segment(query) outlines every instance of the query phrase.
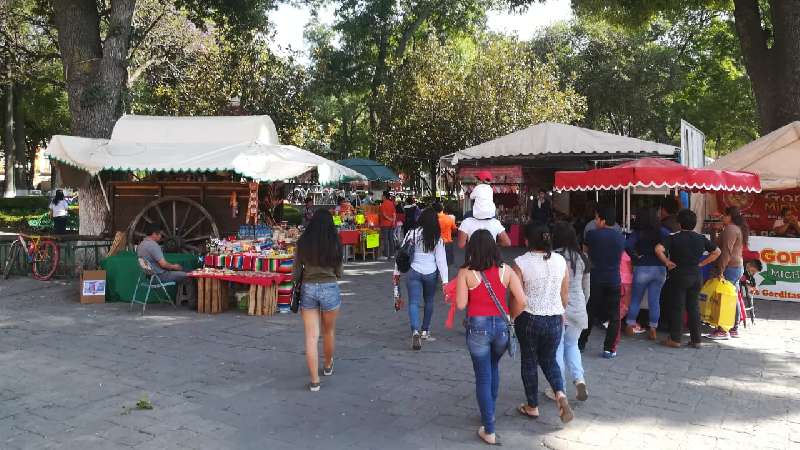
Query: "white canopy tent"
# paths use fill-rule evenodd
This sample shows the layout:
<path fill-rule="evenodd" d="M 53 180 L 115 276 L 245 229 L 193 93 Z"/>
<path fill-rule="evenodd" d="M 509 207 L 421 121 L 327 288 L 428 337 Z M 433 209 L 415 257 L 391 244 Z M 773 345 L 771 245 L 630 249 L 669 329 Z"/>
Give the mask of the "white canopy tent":
<path fill-rule="evenodd" d="M 800 187 L 800 129 L 800 121 L 795 121 L 743 146 L 736 150 L 718 159 L 707 167 L 715 169 L 747 171 L 759 174 L 763 191 L 790 189 Z M 708 215 L 721 212 L 715 195 L 692 194 L 692 208 L 702 220 Z M 698 224 L 698 229 L 702 227 L 701 219 Z"/>
<path fill-rule="evenodd" d="M 760 176 L 763 190 L 779 190 L 800 187 L 800 132 L 800 120 L 788 124 L 718 159 L 707 167 L 715 169 L 745 171 L 756 173 Z"/>
<path fill-rule="evenodd" d="M 280 145 L 274 124 L 268 116 L 176 117 L 164 117 L 125 115 L 115 125 L 110 139 L 95 139 L 57 135 L 52 137 L 45 154 L 51 159 L 83 170 L 93 175 L 105 170 L 189 172 L 216 171 L 231 171 L 259 181 L 272 181 L 290 179 L 316 168 L 320 183 L 327 184 L 356 179 L 366 179 L 360 173 L 310 152 L 290 145 Z"/>
<path fill-rule="evenodd" d="M 523 157 L 540 155 L 575 154 L 643 154 L 663 156 L 673 156 L 679 150 L 673 146 L 563 124 L 549 122 L 545 122 L 448 155 L 451 165 L 456 165 L 460 161 L 504 157 Z"/>

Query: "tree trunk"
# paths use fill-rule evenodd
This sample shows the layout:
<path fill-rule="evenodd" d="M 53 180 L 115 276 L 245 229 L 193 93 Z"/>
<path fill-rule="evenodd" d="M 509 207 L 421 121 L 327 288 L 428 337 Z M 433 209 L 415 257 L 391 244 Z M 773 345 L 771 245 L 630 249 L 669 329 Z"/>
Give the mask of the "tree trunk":
<path fill-rule="evenodd" d="M 14 133 L 14 116 L 13 83 L 7 83 L 5 89 L 5 95 L 3 99 L 3 114 L 4 122 L 3 139 L 5 146 L 5 169 L 4 192 L 4 197 L 8 198 L 16 196 L 16 187 L 14 174 L 15 170 L 16 155 Z"/>
<path fill-rule="evenodd" d="M 746 67 L 755 96 L 760 120 L 760 128 L 763 135 L 794 121 L 800 120 L 800 2 L 792 0 L 770 0 L 773 43 L 769 46 L 767 32 L 762 28 L 763 17 L 757 0 L 735 0 L 734 13 L 737 31 Z"/>
<path fill-rule="evenodd" d="M 123 105 L 122 98 L 127 80 L 127 59 L 131 36 L 132 20 L 136 0 L 112 0 L 107 35 L 101 40 L 100 27 L 100 14 L 95 0 L 53 0 L 54 20 L 58 34 L 58 42 L 64 68 L 72 125 L 72 135 L 95 138 L 109 138 L 116 120 L 121 116 Z M 87 235 L 100 235 L 109 230 L 110 218 L 97 179 L 93 176 L 90 181 L 79 187 L 80 209 L 80 233 Z"/>
<path fill-rule="evenodd" d="M 15 185 L 17 190 L 27 190 L 31 189 L 28 174 L 28 160 L 27 156 L 26 127 L 22 107 L 23 89 L 18 83 L 14 88 L 14 126 L 15 148 L 15 160 L 20 168 L 15 172 Z"/>

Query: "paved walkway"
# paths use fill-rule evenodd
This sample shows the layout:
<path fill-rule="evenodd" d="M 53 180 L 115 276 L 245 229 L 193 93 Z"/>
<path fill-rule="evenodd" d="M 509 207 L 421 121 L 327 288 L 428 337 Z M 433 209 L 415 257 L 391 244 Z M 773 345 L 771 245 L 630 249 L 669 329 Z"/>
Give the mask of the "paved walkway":
<path fill-rule="evenodd" d="M 300 317 L 280 314 L 271 318 L 249 317 L 235 311 L 213 316 L 157 305 L 142 318 L 122 304 L 77 305 L 77 285 L 60 282 L 41 283 L 21 278 L 0 282 L 0 448 L 135 449 L 302 449 L 306 448 L 403 449 L 482 449 L 475 435 L 479 422 L 472 371 L 461 330 L 443 330 L 445 309 L 439 302 L 434 323 L 438 341 L 426 344 L 421 352 L 410 352 L 406 315 L 392 310 L 389 264 L 368 262 L 349 265 L 343 285 L 344 305 L 339 325 L 336 376 L 324 380 L 320 393 L 307 392 Z M 560 424 L 555 406 L 543 399 L 542 418 L 534 422 L 516 415 L 514 407 L 524 399 L 518 361 L 503 359 L 501 393 L 498 403 L 498 431 L 507 449 L 565 448 L 672 449 L 800 448 L 800 304 L 761 302 L 757 327 L 745 330 L 743 339 L 707 344 L 702 350 L 663 348 L 638 337 L 623 340 L 617 360 L 600 359 L 600 333 L 594 333 L 584 359 L 590 391 L 587 403 L 573 402 L 577 419 L 566 427 Z M 135 410 L 136 402 L 146 397 L 153 410 Z"/>

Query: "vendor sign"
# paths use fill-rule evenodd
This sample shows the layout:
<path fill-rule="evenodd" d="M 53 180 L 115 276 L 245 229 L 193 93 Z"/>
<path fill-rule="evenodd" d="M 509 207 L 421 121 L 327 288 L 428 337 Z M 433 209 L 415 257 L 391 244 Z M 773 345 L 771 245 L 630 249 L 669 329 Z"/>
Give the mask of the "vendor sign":
<path fill-rule="evenodd" d="M 755 276 L 757 285 L 754 297 L 764 299 L 800 302 L 800 239 L 751 236 L 748 248 L 752 251 L 757 252 L 763 266 L 763 271 Z"/>
<path fill-rule="evenodd" d="M 522 184 L 524 181 L 522 167 L 517 165 L 512 166 L 493 166 L 487 167 L 483 166 L 477 167 L 473 166 L 460 168 L 458 174 L 460 179 L 466 183 L 477 183 L 477 177 L 479 172 L 488 171 L 492 174 L 492 184 Z"/>
<path fill-rule="evenodd" d="M 783 207 L 788 207 L 796 212 L 800 212 L 800 189 L 790 189 L 778 191 L 765 191 L 759 194 L 745 193 L 717 193 L 718 204 L 724 207 L 733 206 L 740 208 L 744 215 L 752 231 L 759 232 L 771 232 L 776 218 L 780 216 L 780 212 Z"/>

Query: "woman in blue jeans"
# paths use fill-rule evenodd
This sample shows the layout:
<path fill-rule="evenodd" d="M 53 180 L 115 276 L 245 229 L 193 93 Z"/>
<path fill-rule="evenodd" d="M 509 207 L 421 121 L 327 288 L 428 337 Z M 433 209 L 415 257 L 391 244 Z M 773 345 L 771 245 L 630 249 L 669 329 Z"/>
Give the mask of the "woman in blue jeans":
<path fill-rule="evenodd" d="M 636 229 L 627 240 L 626 249 L 634 265 L 633 283 L 631 301 L 626 320 L 625 333 L 628 337 L 647 331 L 638 324 L 637 320 L 645 293 L 647 294 L 649 319 L 648 339 L 656 340 L 657 335 L 656 331 L 660 317 L 660 300 L 661 292 L 666 280 L 667 270 L 655 253 L 655 248 L 669 235 L 669 231 L 661 225 L 658 215 L 658 211 L 654 209 L 646 209 L 638 214 Z"/>
<path fill-rule="evenodd" d="M 565 222 L 557 222 L 553 228 L 553 244 L 557 253 L 564 257 L 569 269 L 569 299 L 565 309 L 564 317 L 565 321 L 563 333 L 556 354 L 556 359 L 565 382 L 568 369 L 576 390 L 576 399 L 580 401 L 587 401 L 588 395 L 581 355 L 578 345 L 578 341 L 582 330 L 588 327 L 588 315 L 586 306 L 589 292 L 589 259 L 580 249 L 574 227 Z M 552 399 L 556 399 L 552 389 L 548 388 L 545 394 Z"/>
<path fill-rule="evenodd" d="M 302 280 L 300 308 L 304 324 L 306 360 L 310 376 L 310 382 L 307 386 L 310 391 L 315 392 L 320 390 L 318 345 L 321 324 L 324 353 L 323 376 L 333 376 L 336 320 L 341 303 L 341 298 L 338 281 L 342 276 L 342 246 L 330 212 L 326 210 L 317 210 L 313 215 L 304 232 L 298 240 L 293 271 L 293 280 Z"/>
<path fill-rule="evenodd" d="M 515 307 L 511 308 L 518 311 L 524 308 L 524 293 L 519 279 L 513 271 L 503 264 L 497 244 L 488 230 L 478 230 L 473 234 L 466 247 L 465 262 L 457 275 L 456 304 L 459 310 L 467 309 L 467 326 L 466 341 L 472 360 L 476 383 L 476 395 L 481 415 L 481 426 L 478 431 L 479 437 L 488 444 L 498 444 L 495 432 L 495 407 L 499 389 L 499 361 L 507 349 L 509 336 L 506 316 L 510 315 L 505 292 L 510 289 Z M 501 305 L 502 312 L 492 298 L 489 289 L 481 276 L 484 275 Z"/>
<path fill-rule="evenodd" d="M 448 268 L 444 244 L 441 238 L 437 212 L 431 208 L 426 208 L 422 213 L 416 228 L 409 230 L 404 239 L 401 247 L 411 240 L 415 243 L 415 249 L 410 269 L 406 276 L 406 285 L 408 293 L 408 311 L 412 336 L 412 350 L 420 350 L 422 346 L 422 341 L 434 341 L 429 331 L 434 307 L 434 300 L 437 290 L 437 279 L 441 279 L 442 287 L 448 283 Z M 396 285 L 401 274 L 395 265 L 394 277 Z M 424 300 L 424 311 L 422 320 L 420 321 L 419 309 Z"/>
<path fill-rule="evenodd" d="M 728 207 L 723 214 L 722 220 L 724 227 L 719 239 L 718 245 L 722 253 L 717 261 L 718 274 L 736 286 L 738 292 L 740 280 L 744 272 L 743 250 L 749 244 L 749 228 L 739 208 L 733 207 Z M 730 337 L 739 338 L 738 327 L 740 316 L 740 306 L 737 300 L 735 311 L 734 325 L 727 333 L 723 328 L 718 328 L 706 337 L 716 340 L 726 340 Z"/>
<path fill-rule="evenodd" d="M 559 414 L 563 424 L 571 421 L 574 416 L 564 391 L 564 380 L 556 358 L 556 351 L 561 340 L 564 323 L 563 318 L 569 299 L 569 271 L 564 257 L 551 251 L 551 241 L 549 228 L 531 223 L 526 227 L 527 253 L 515 259 L 515 270 L 522 281 L 525 295 L 524 309 L 515 317 L 515 330 L 520 342 L 521 364 L 521 372 L 527 402 L 519 406 L 518 410 L 522 415 L 532 418 L 539 418 L 538 399 L 538 380 L 537 367 L 541 368 L 553 392 L 559 408 Z"/>

